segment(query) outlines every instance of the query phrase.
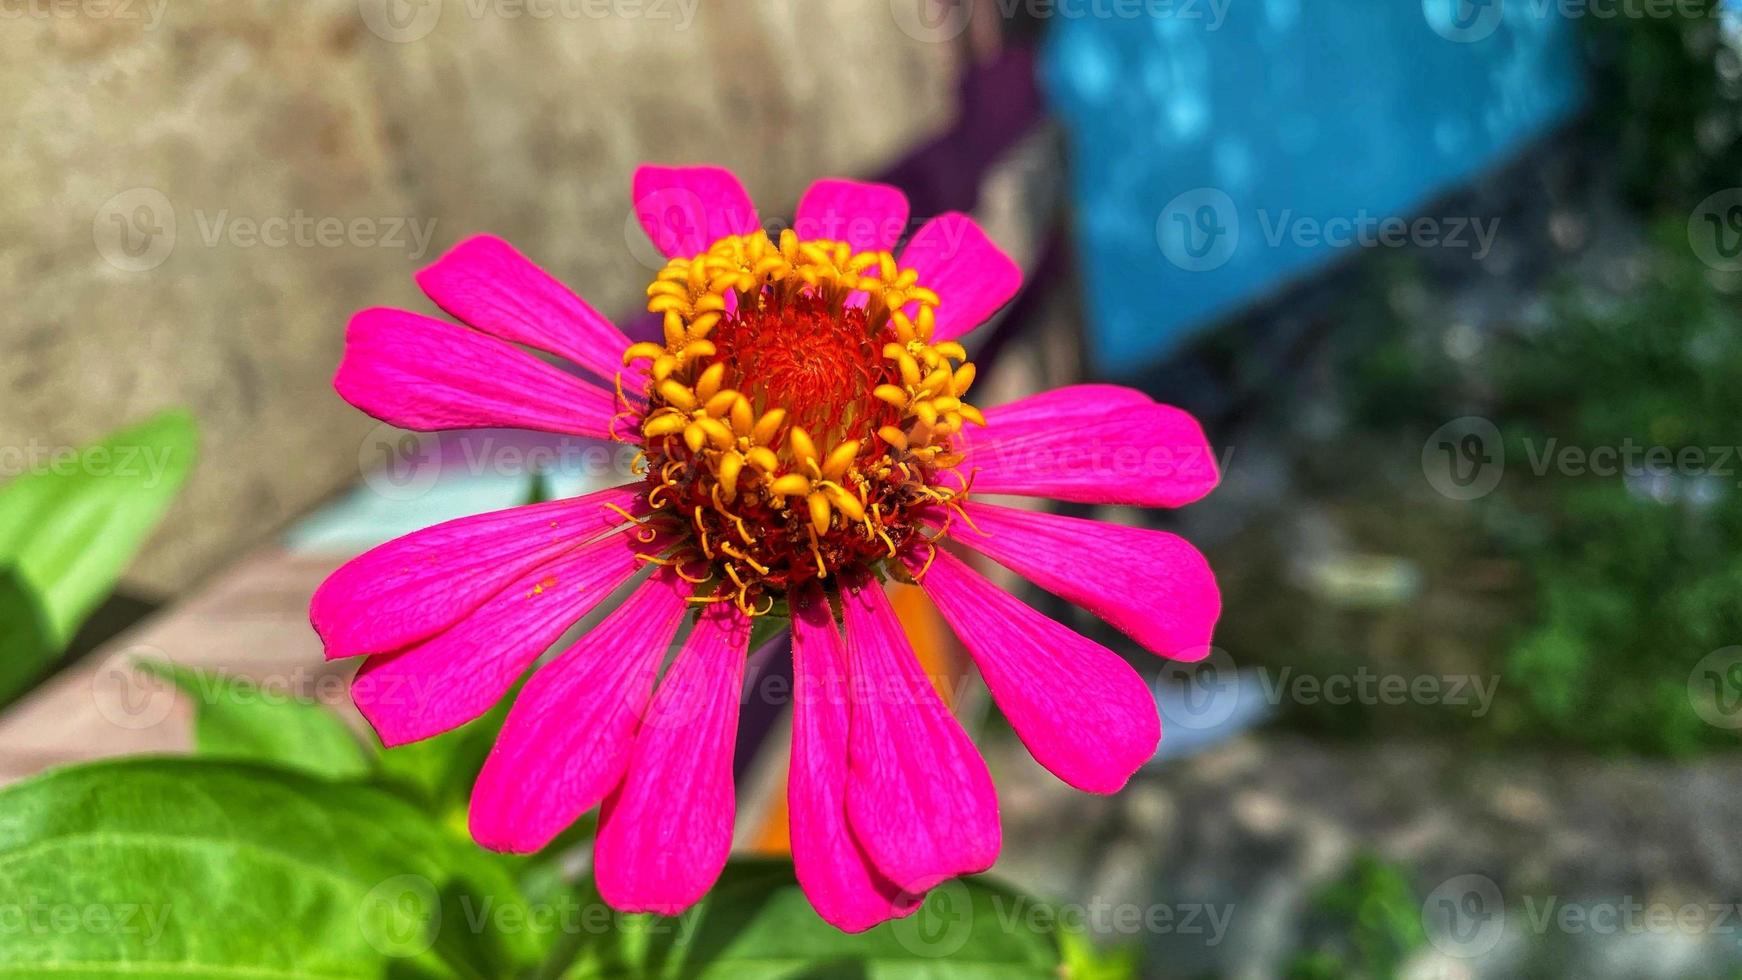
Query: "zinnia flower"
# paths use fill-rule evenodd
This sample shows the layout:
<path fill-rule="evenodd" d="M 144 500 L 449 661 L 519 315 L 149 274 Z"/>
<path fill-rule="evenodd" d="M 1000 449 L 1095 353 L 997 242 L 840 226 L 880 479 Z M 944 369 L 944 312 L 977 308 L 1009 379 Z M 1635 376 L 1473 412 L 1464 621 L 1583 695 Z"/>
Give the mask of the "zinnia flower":
<path fill-rule="evenodd" d="M 723 169 L 642 167 L 633 180 L 639 218 L 669 260 L 646 291 L 664 341 L 634 344 L 593 308 L 500 239 L 467 239 L 417 277 L 425 293 L 463 326 L 396 309 L 366 309 L 351 320 L 335 388 L 373 417 L 413 430 L 513 427 L 636 443 L 639 480 L 614 489 L 447 522 L 382 545 L 339 568 L 314 595 L 310 616 L 331 658 L 367 655 L 351 690 L 358 706 L 388 746 L 431 737 L 486 713 L 563 633 L 650 565 L 653 571 L 593 630 L 537 670 L 521 690 L 473 791 L 469 826 L 480 844 L 506 852 L 533 852 L 602 803 L 594 866 L 601 895 L 616 908 L 675 914 L 706 893 L 728 859 L 734 814 L 732 759 L 751 626 L 759 616 L 791 617 L 795 684 L 789 807 L 793 857 L 801 886 L 824 919 L 851 931 L 909 912 L 932 885 L 992 866 L 1000 847 L 998 805 L 984 761 L 923 672 L 880 583 L 917 581 L 961 639 L 1005 716 L 1038 762 L 1074 788 L 1111 794 L 1154 753 L 1161 732 L 1152 693 L 1126 660 L 1002 592 L 960 556 L 974 551 L 1102 618 L 1154 653 L 1187 660 L 1203 654 L 1221 603 L 1210 569 L 1194 547 L 1166 533 L 983 503 L 982 495 L 1036 496 L 1093 504 L 1174 507 L 1202 497 L 1219 478 L 1201 429 L 1190 416 L 1124 387 L 1067 386 L 983 412 L 966 401 L 976 376 L 959 339 L 1015 295 L 1021 272 L 965 214 L 945 214 L 922 225 L 898 257 L 891 252 L 909 222 L 906 198 L 886 185 L 820 180 L 803 195 L 793 228 L 767 235 L 739 181 Z M 595 383 L 515 347 L 518 343 L 561 356 L 595 377 Z M 687 622 L 688 638 L 661 677 L 669 647 Z"/>

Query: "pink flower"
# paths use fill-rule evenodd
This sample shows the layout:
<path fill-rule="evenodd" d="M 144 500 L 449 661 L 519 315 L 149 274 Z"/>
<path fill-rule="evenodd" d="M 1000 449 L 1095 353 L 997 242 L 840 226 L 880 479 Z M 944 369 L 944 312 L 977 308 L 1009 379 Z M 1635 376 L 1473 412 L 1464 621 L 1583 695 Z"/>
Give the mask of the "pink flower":
<path fill-rule="evenodd" d="M 642 479 L 616 489 L 447 522 L 378 547 L 337 570 L 314 595 L 310 616 L 331 658 L 368 655 L 352 687 L 355 701 L 388 746 L 428 738 L 484 714 L 562 634 L 650 564 L 654 570 L 591 632 L 536 671 L 521 692 L 475 786 L 469 824 L 480 844 L 513 853 L 537 850 L 592 807 L 603 804 L 595 861 L 599 890 L 614 907 L 674 914 L 704 895 L 728 858 L 734 809 L 732 754 L 752 620 L 790 614 L 794 633 L 795 709 L 789 804 L 794 863 L 802 886 L 823 918 L 851 931 L 912 911 L 930 886 L 992 866 L 1001 845 L 997 800 L 983 760 L 926 678 L 883 593 L 882 579 L 917 580 L 967 647 L 995 699 L 1037 761 L 1077 789 L 1113 793 L 1153 754 L 1161 731 L 1147 684 L 1122 658 L 999 590 L 958 555 L 976 551 L 1100 617 L 1159 655 L 1190 660 L 1204 653 L 1221 601 L 1210 568 L 1193 546 L 1169 534 L 982 503 L 986 494 L 1173 508 L 1204 496 L 1219 479 L 1203 434 L 1192 417 L 1126 388 L 1090 384 L 1059 389 L 982 412 L 965 400 L 975 373 L 958 341 L 1018 291 L 1020 271 L 966 215 L 946 214 L 922 224 L 898 258 L 890 253 L 909 220 L 905 197 L 886 185 L 820 180 L 802 197 L 794 229 L 767 236 L 741 184 L 724 169 L 642 167 L 633 181 L 639 217 L 670 260 L 649 288 L 649 309 L 663 318 L 663 342 L 633 344 L 596 310 L 505 243 L 485 236 L 464 241 L 417 277 L 428 296 L 465 327 L 402 310 L 369 309 L 353 317 L 335 387 L 349 402 L 377 418 L 413 430 L 506 426 L 635 442 Z M 597 380 L 556 368 L 515 343 L 563 356 Z M 670 643 L 693 620 L 682 650 L 660 678 Z"/>

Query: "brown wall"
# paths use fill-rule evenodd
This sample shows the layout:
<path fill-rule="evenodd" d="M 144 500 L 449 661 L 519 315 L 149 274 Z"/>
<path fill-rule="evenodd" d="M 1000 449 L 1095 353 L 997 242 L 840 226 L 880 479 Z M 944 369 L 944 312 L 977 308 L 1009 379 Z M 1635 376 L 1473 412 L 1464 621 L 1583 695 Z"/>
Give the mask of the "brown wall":
<path fill-rule="evenodd" d="M 203 426 L 204 457 L 183 497 L 131 575 L 133 588 L 177 591 L 357 476 L 359 442 L 369 424 L 329 390 L 347 315 L 366 304 L 421 305 L 409 275 L 457 239 L 483 230 L 507 237 L 610 313 L 630 309 L 649 277 L 626 230 L 630 173 L 638 160 L 718 162 L 735 168 L 770 211 L 788 208 L 811 176 L 870 172 L 949 120 L 953 51 L 903 34 L 886 0 L 705 0 L 593 3 L 579 0 L 331 0 L 188 3 L 180 0 L 34 0 L 0 20 L 0 127 L 0 446 L 74 445 L 167 405 L 191 406 Z M 250 221 L 307 221 L 305 244 L 249 244 Z M 430 232 L 429 249 L 369 243 L 409 219 Z M 311 238 L 321 217 L 345 221 L 338 245 Z"/>

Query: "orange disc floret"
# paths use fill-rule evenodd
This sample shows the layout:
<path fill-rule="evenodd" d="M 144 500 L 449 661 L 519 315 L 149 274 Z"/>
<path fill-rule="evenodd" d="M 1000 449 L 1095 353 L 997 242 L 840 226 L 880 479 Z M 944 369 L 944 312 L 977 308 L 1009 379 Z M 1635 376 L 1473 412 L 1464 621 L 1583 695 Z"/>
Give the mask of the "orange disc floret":
<path fill-rule="evenodd" d="M 795 586 L 853 567 L 872 567 L 895 556 L 922 532 L 913 512 L 925 505 L 953 505 L 963 494 L 959 478 L 942 487 L 936 476 L 961 461 L 950 441 L 965 423 L 985 424 L 979 412 L 962 400 L 975 375 L 959 343 L 930 343 L 937 297 L 886 252 L 854 252 L 842 242 L 799 241 L 789 229 L 775 242 L 762 233 L 724 238 L 699 257 L 671 260 L 648 289 L 650 311 L 663 315 L 664 342 L 633 345 L 624 361 L 650 360 L 646 410 L 639 416 L 651 519 L 683 542 L 660 560 L 700 574 L 714 588 L 698 590 L 704 601 L 734 601 L 749 614 L 767 613 Z"/>

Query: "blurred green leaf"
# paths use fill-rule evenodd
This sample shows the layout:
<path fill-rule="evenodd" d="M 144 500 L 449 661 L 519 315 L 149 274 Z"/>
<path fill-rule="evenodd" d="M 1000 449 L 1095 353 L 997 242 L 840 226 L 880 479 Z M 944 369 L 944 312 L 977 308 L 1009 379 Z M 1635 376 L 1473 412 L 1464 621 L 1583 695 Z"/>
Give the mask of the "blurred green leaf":
<path fill-rule="evenodd" d="M 194 420 L 185 412 L 171 410 L 80 450 L 54 454 L 0 489 L 0 564 L 13 566 L 38 597 L 56 648 L 64 647 L 87 616 L 102 602 L 168 507 L 192 465 L 197 441 Z"/>
<path fill-rule="evenodd" d="M 333 711 L 320 704 L 296 699 L 284 694 L 265 692 L 252 682 L 160 661 L 140 660 L 138 668 L 169 680 L 196 700 L 195 735 L 197 753 L 205 757 L 259 762 L 284 767 L 335 780 L 361 778 L 376 768 L 372 754 Z"/>
<path fill-rule="evenodd" d="M 1071 980 L 1137 980 L 1142 958 L 1142 947 L 1135 944 L 1128 944 L 1105 950 L 1098 947 L 1087 935 L 1080 931 L 1060 929 L 1059 938 L 1064 964 L 1060 975 Z"/>
<path fill-rule="evenodd" d="M 523 900 L 505 872 L 480 851 L 454 839 L 414 806 L 371 787 L 327 782 L 280 770 L 210 760 L 134 758 L 59 770 L 0 791 L 0 895 L 23 904 L 0 949 L 0 975 L 78 978 L 317 977 L 329 980 L 394 977 L 496 978 L 510 975 L 538 955 Z"/>
<path fill-rule="evenodd" d="M 785 861 L 749 860 L 731 862 L 703 901 L 678 917 L 616 916 L 611 929 L 598 929 L 580 945 L 562 976 L 570 980 L 604 977 L 685 978 L 689 980 L 772 980 L 776 978 L 914 978 L 1057 979 L 1061 974 L 1059 939 L 1051 906 L 984 878 L 956 880 L 933 889 L 923 907 L 908 918 L 886 923 L 854 936 L 840 932 L 816 916 Z M 579 922 L 600 922 L 590 911 L 612 915 L 594 899 L 584 903 Z"/>
<path fill-rule="evenodd" d="M 467 812 L 471 791 L 477 776 L 504 723 L 524 677 L 491 711 L 457 728 L 429 739 L 380 750 L 379 776 L 386 785 L 427 807 L 452 829 L 468 839 Z"/>
<path fill-rule="evenodd" d="M 1297 952 L 1287 967 L 1290 980 L 1331 980 L 1335 978 L 1360 977 L 1380 979 L 1398 977 L 1411 956 L 1429 942 L 1422 920 L 1421 900 L 1415 895 L 1407 868 L 1372 854 L 1359 854 L 1342 876 L 1318 890 L 1311 896 L 1302 929 L 1317 942 Z"/>
<path fill-rule="evenodd" d="M 0 705 L 4 705 L 26 689 L 60 655 L 61 647 L 54 640 L 34 592 L 15 569 L 0 566 Z"/>

